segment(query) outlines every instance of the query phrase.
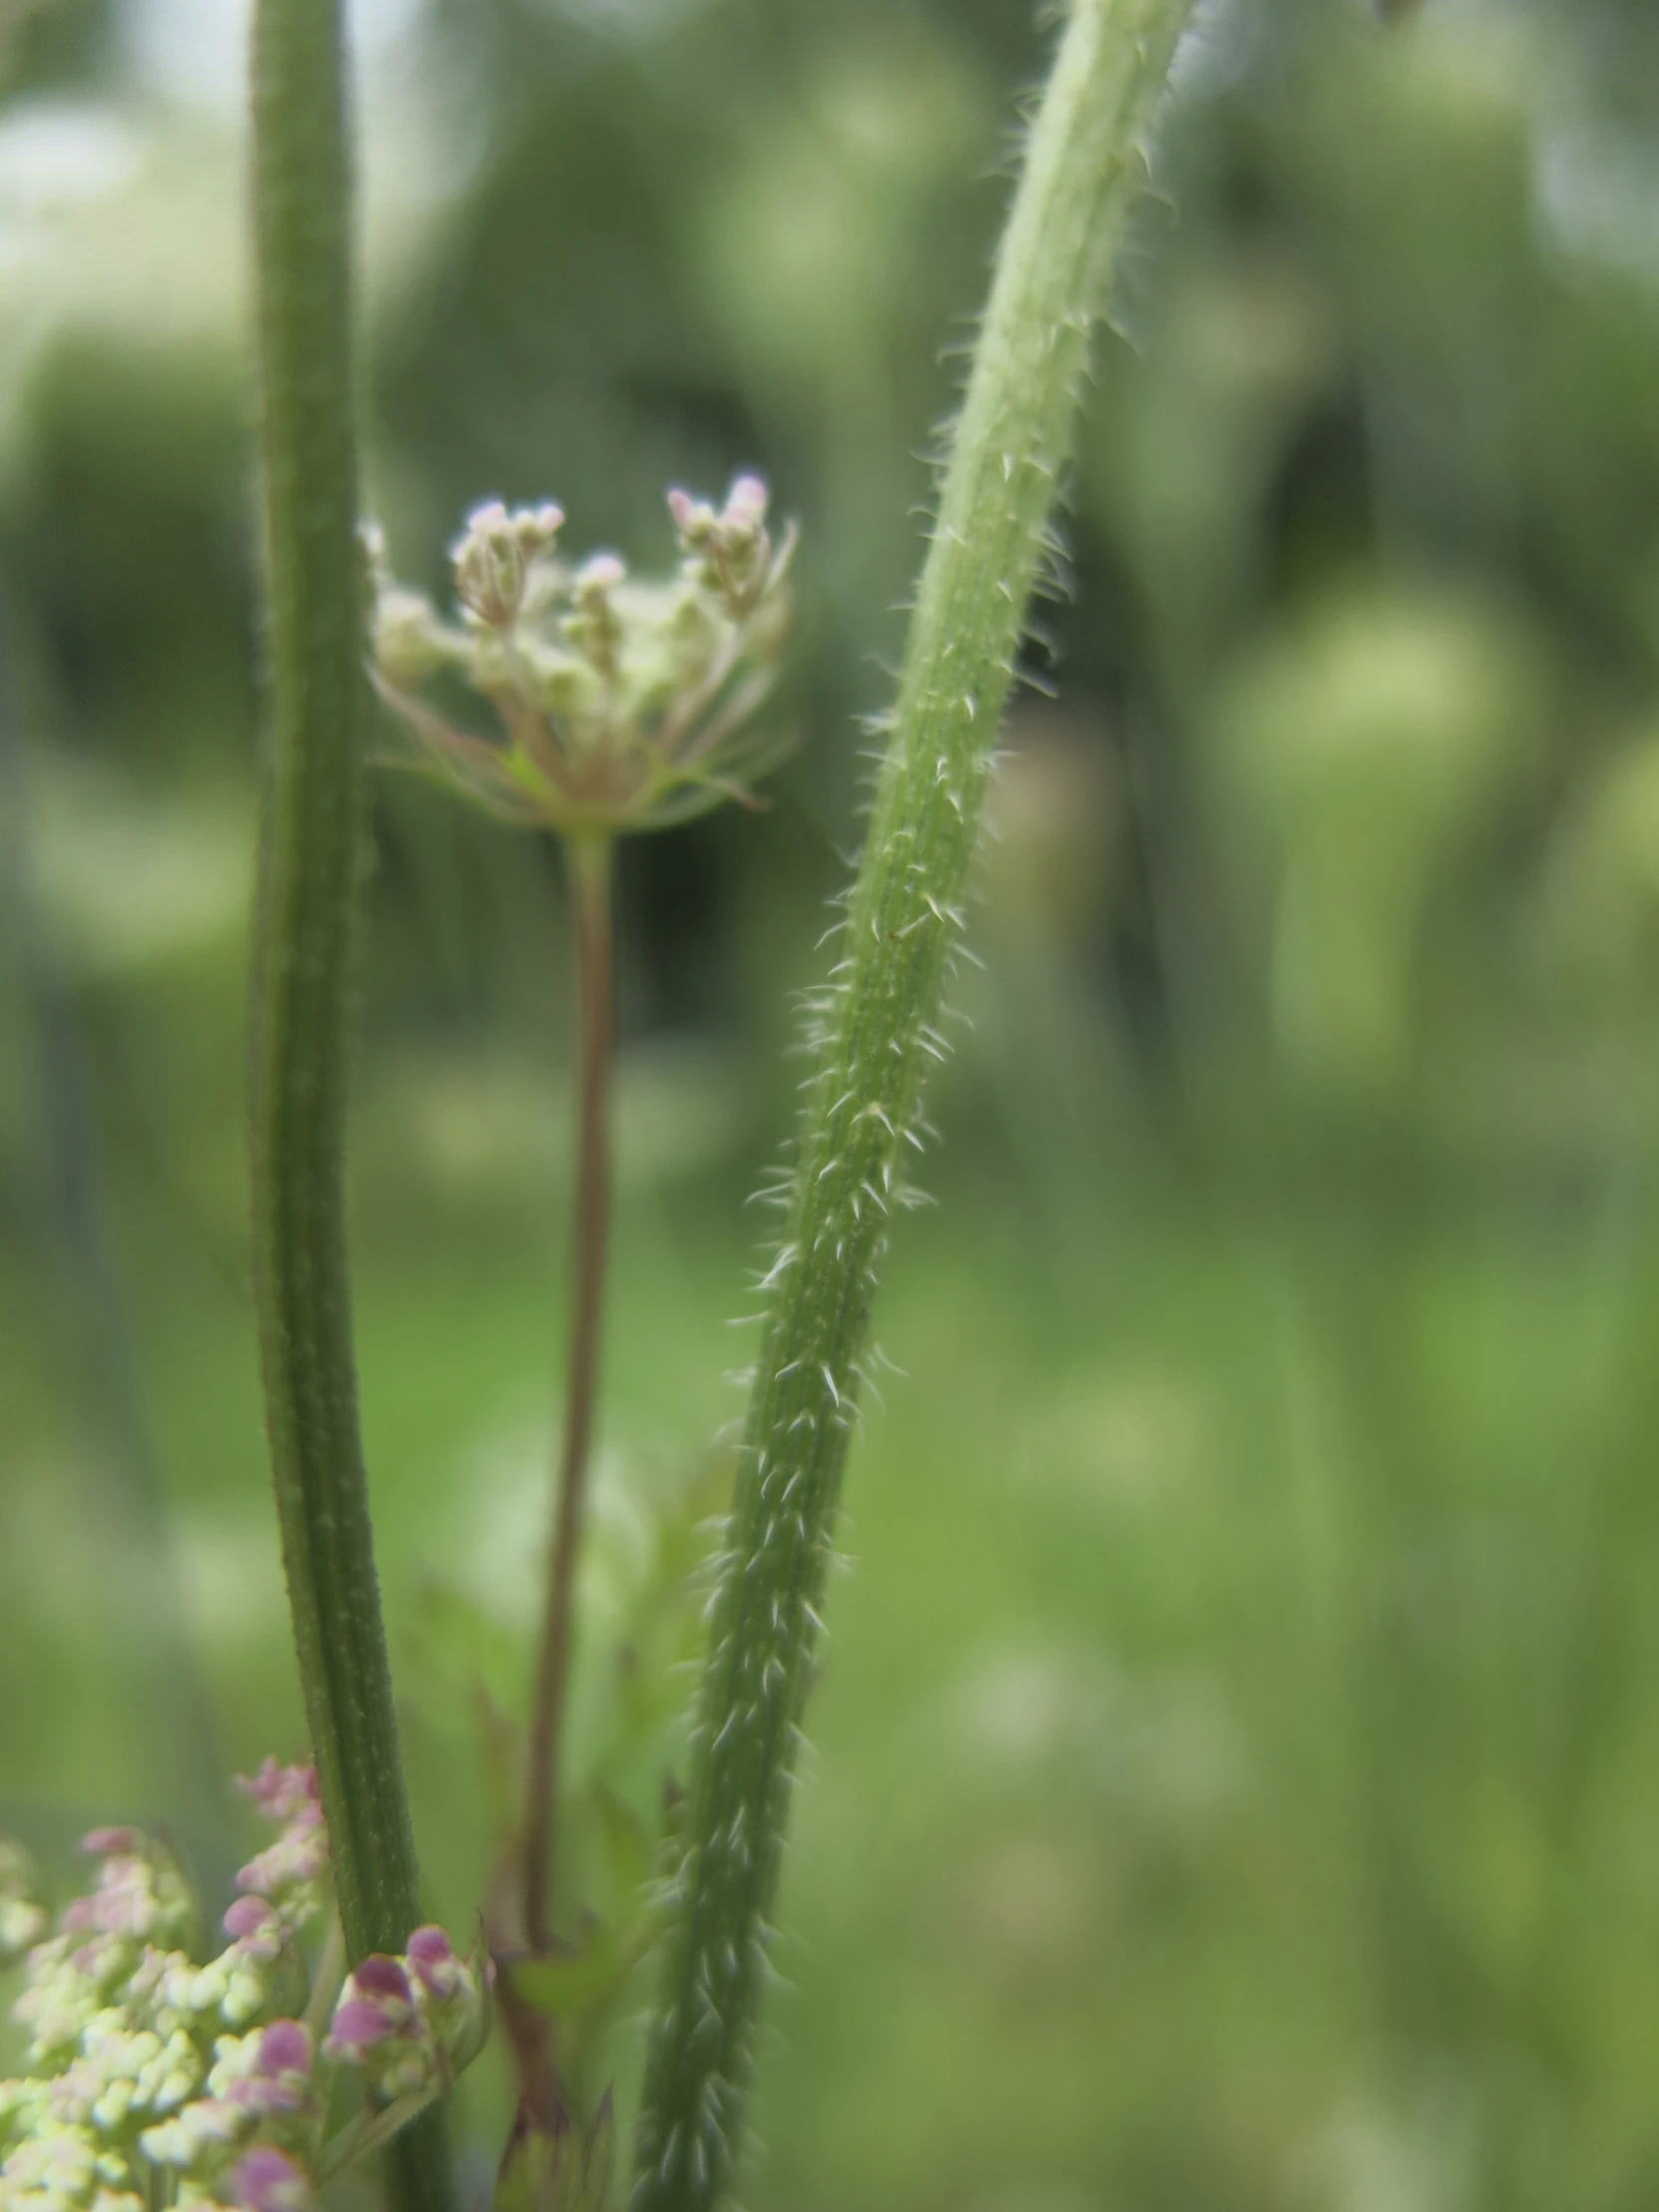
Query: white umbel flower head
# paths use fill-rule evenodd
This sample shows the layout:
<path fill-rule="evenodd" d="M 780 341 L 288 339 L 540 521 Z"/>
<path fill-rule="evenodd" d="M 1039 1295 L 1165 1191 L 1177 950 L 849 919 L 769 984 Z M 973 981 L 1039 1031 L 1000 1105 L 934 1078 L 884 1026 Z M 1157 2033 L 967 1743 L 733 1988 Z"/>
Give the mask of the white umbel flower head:
<path fill-rule="evenodd" d="M 583 836 L 662 827 L 749 793 L 750 785 L 785 749 L 760 717 L 776 681 L 791 614 L 788 580 L 795 531 L 776 543 L 767 525 L 768 489 L 759 476 L 743 475 L 719 508 L 676 488 L 667 495 L 683 558 L 668 580 L 636 580 L 616 554 L 601 551 L 567 567 L 555 549 L 564 514 L 553 504 L 509 510 L 497 500 L 475 508 L 451 548 L 459 620 L 444 621 L 425 598 L 390 579 L 379 532 L 367 533 L 376 587 L 375 670 L 379 691 L 416 743 L 418 765 L 501 819 Z M 494 728 L 485 734 L 457 727 L 422 695 L 432 678 L 455 677 L 488 708 Z"/>

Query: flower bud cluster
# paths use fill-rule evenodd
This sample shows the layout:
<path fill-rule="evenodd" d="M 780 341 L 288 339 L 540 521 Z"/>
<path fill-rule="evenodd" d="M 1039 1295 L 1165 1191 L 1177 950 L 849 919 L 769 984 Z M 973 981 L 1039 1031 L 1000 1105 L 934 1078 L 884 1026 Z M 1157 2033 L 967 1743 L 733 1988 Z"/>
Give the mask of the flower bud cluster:
<path fill-rule="evenodd" d="M 328 2083 L 309 2027 L 280 2008 L 301 1977 L 298 1938 L 330 1904 L 327 1842 L 312 1770 L 267 1763 L 243 1788 L 279 1833 L 237 1877 L 242 1894 L 224 1917 L 230 1943 L 205 1964 L 190 1955 L 198 1916 L 188 1884 L 168 1852 L 133 1829 L 99 1829 L 84 1840 L 100 1869 L 93 1893 L 68 1904 L 48 1936 L 25 1858 L 0 1845 L 0 1934 L 16 1951 L 31 1933 L 26 1985 L 13 2010 L 31 2033 L 25 2077 L 0 2083 L 0 2207 L 5 2212 L 144 2212 L 157 2203 L 263 2212 L 312 2212 Z M 341 1994 L 321 2058 L 350 2063 L 376 2095 L 443 2086 L 483 2041 L 484 2005 L 477 1969 L 456 1958 L 440 1929 L 413 1935 L 405 1960 L 367 1959 Z M 389 1991 L 388 1968 L 408 1997 L 409 2015 L 370 2030 L 363 2011 Z"/>
<path fill-rule="evenodd" d="M 217 2038 L 212 2065 L 195 2096 L 164 2121 L 143 2131 L 139 2146 L 150 2166 L 170 2171 L 212 2200 L 253 2148 L 276 2148 L 302 2173 L 314 2136 L 319 2107 L 311 2036 L 303 2024 L 291 2019 L 277 2019 L 243 2036 Z"/>
<path fill-rule="evenodd" d="M 376 2095 L 386 2100 L 445 2088 L 480 2047 L 487 2028 L 486 1976 L 472 1960 L 458 1957 L 442 1928 L 430 1926 L 412 1932 L 402 1957 L 378 1954 L 366 1958 L 345 1981 L 324 2046 L 325 2056 L 356 2068 Z"/>
<path fill-rule="evenodd" d="M 426 598 L 391 581 L 377 531 L 368 544 L 376 581 L 375 662 L 379 690 L 421 748 L 424 766 L 498 817 L 580 835 L 665 826 L 737 796 L 781 751 L 775 737 L 756 733 L 756 717 L 775 681 L 791 614 L 787 579 L 794 530 L 776 544 L 767 526 L 768 488 L 757 476 L 739 476 L 720 509 L 677 489 L 667 495 L 683 559 L 667 581 L 635 580 L 617 555 L 597 552 L 570 568 L 555 551 L 564 516 L 555 504 L 512 510 L 495 501 L 476 508 L 451 548 L 458 621 L 440 619 Z M 488 739 L 452 726 L 422 697 L 422 688 L 441 675 L 458 679 L 491 709 L 495 727 Z"/>
<path fill-rule="evenodd" d="M 106 2013 L 120 2008 L 135 1977 L 157 1974 L 173 1961 L 182 1961 L 197 1918 L 191 1892 L 170 1855 L 131 1829 L 100 1829 L 86 1836 L 83 1848 L 100 1862 L 97 1886 L 90 1895 L 74 1900 L 61 1915 L 58 1934 L 36 1944 L 28 1954 L 28 1985 L 15 2007 L 16 2017 L 32 2032 L 27 2057 L 32 2066 L 66 2064 Z"/>
<path fill-rule="evenodd" d="M 329 1853 L 314 1768 L 280 1766 L 269 1756 L 256 1777 L 239 1779 L 239 1786 L 263 1815 L 280 1828 L 276 1842 L 237 1873 L 237 1888 L 250 1896 L 232 1910 L 242 1925 L 227 1925 L 233 1935 L 252 1939 L 256 1923 L 246 1907 L 262 1903 L 285 1935 L 308 1924 L 329 1902 Z"/>

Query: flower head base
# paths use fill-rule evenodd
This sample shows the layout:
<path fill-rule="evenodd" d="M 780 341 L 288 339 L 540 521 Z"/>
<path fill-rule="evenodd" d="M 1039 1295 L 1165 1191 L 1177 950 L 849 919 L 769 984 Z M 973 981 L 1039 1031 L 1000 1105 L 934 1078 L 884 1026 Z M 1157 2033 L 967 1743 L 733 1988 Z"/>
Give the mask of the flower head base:
<path fill-rule="evenodd" d="M 667 496 L 683 554 L 678 574 L 664 582 L 635 581 L 615 554 L 597 553 L 570 569 L 555 554 L 563 513 L 554 505 L 508 511 L 499 501 L 477 507 L 451 549 L 459 621 L 445 623 L 424 597 L 391 582 L 377 533 L 369 541 L 376 582 L 375 661 L 379 691 L 419 745 L 428 769 L 500 818 L 581 835 L 666 826 L 748 793 L 746 785 L 783 751 L 775 732 L 758 733 L 755 720 L 775 681 L 790 617 L 787 577 L 795 533 L 776 545 L 767 527 L 768 488 L 757 476 L 740 476 L 720 509 L 676 489 Z M 443 675 L 457 677 L 492 709 L 497 733 L 488 739 L 454 727 L 421 696 L 422 686 Z"/>

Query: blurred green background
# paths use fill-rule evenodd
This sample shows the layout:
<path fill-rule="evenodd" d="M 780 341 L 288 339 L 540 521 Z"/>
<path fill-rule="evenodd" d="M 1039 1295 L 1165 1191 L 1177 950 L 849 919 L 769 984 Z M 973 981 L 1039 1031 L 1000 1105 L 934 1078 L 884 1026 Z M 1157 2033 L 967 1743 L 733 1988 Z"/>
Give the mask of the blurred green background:
<path fill-rule="evenodd" d="M 1063 595 L 1040 610 L 994 796 L 956 1054 L 933 1090 L 935 1210 L 902 1224 L 877 1322 L 895 1376 L 859 1435 L 787 1894 L 747 2203 L 778 2212 L 1636 2212 L 1659 2201 L 1659 13 L 1648 0 L 1443 0 L 1382 15 L 1354 0 L 1237 0 L 1202 11 L 1129 246 L 1072 487 Z M 929 476 L 1005 195 L 1012 122 L 1044 52 L 1027 0 L 361 0 L 370 490 L 402 574 L 432 586 L 463 505 L 557 495 L 572 539 L 667 563 L 662 487 L 760 465 L 804 528 L 789 714 L 802 740 L 762 819 L 730 812 L 628 850 L 623 881 L 620 1207 L 576 1753 L 648 1808 L 674 1755 L 691 1526 L 718 1501 L 766 1219 L 744 1206 L 794 1112 L 793 1006 L 857 834 L 863 717 L 887 700 Z M 238 96 L 242 25 L 232 0 L 48 0 L 0 12 L 0 1821 L 52 1859 L 93 1819 L 169 1820 L 214 1888 L 240 1849 L 223 1775 L 302 1745 L 263 1455 L 246 1273 L 242 1085 L 258 693 Z M 493 1805 L 487 1709 L 521 1704 L 556 1403 L 568 1171 L 568 942 L 555 857 L 391 774 L 378 779 L 353 1152 L 362 1392 L 386 1606 L 433 1905 L 464 1928 L 486 1881 Z M 486 2059 L 470 2092 L 472 2157 L 486 2161 L 503 2091 Z"/>

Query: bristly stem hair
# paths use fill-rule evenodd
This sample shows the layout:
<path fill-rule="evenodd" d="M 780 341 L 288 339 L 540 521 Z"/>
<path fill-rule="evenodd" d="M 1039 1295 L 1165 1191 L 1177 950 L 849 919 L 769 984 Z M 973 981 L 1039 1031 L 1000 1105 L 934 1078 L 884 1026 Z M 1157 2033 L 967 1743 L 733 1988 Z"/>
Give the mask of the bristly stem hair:
<path fill-rule="evenodd" d="M 650 2038 L 638 2142 L 633 2212 L 707 2212 L 729 2189 L 738 2155 L 795 1760 L 871 1301 L 908 1149 L 916 1143 L 924 1066 L 942 1050 L 936 1024 L 976 832 L 980 802 L 1031 590 L 1050 545 L 1049 520 L 1072 441 L 1092 327 L 1101 311 L 1126 209 L 1143 166 L 1140 146 L 1191 0 L 1075 0 L 1029 143 L 943 479 L 861 863 L 814 1031 L 816 1067 L 802 1124 L 784 1240 L 777 1258 L 696 1711 L 683 1857 L 673 1879 L 661 2000 Z"/>
<path fill-rule="evenodd" d="M 363 850 L 362 750 L 370 700 L 365 667 L 364 576 L 358 545 L 351 309 L 352 178 L 340 0 L 258 0 L 253 45 L 253 188 L 271 723 L 252 1027 L 253 1269 L 274 1479 L 304 1703 L 328 1828 L 347 1959 L 400 1950 L 419 1918 L 417 1873 L 376 1581 L 357 1410 L 342 1189 L 353 925 Z M 453 2200 L 443 2122 L 435 2109 L 392 2140 L 386 2163 L 398 2212 L 446 2212 Z"/>

